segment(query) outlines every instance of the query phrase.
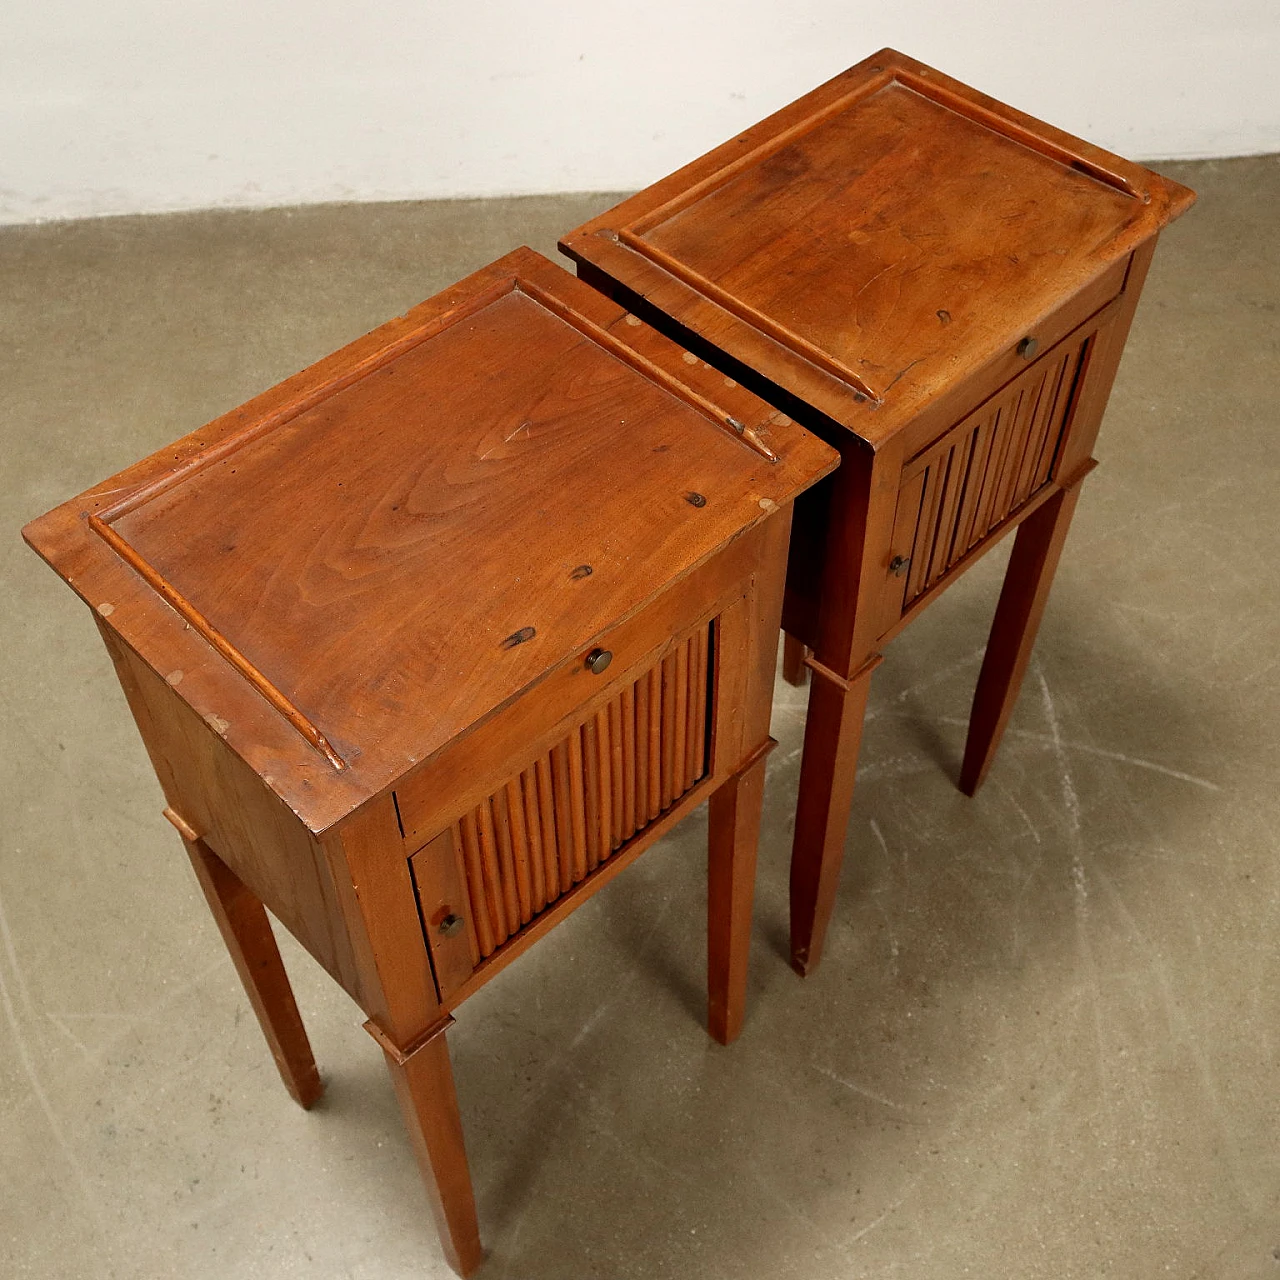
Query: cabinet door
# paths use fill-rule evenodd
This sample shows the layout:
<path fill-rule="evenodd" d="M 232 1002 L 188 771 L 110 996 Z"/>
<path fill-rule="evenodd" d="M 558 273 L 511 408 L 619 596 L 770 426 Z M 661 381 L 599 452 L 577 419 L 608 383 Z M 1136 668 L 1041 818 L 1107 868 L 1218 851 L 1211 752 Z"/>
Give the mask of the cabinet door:
<path fill-rule="evenodd" d="M 900 566 L 903 560 L 901 609 L 903 613 L 927 593 L 944 583 L 951 571 L 1014 518 L 1051 481 L 1060 444 L 1077 398 L 1079 376 L 1104 319 L 1100 314 L 1074 331 L 913 459 L 903 469 L 891 554 Z"/>
<path fill-rule="evenodd" d="M 713 678 L 715 620 L 675 639 L 666 652 L 562 738 L 415 854 L 412 863 L 423 923 L 442 997 L 446 1001 L 475 971 L 579 885 L 588 880 L 674 806 L 709 773 L 714 711 Z"/>

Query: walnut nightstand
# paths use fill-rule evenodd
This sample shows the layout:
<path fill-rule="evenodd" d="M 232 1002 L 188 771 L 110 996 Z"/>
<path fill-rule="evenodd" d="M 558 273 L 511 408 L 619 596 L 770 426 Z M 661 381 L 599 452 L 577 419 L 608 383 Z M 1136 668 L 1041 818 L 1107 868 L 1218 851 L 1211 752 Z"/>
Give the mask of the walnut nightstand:
<path fill-rule="evenodd" d="M 843 455 L 839 472 L 797 504 L 784 614 L 787 677 L 800 684 L 805 660 L 813 673 L 792 864 L 792 961 L 802 974 L 818 962 L 843 855 L 869 680 L 885 644 L 1004 534 L 1019 529 L 977 687 L 960 783 L 972 795 L 988 769 L 1015 701 L 1150 260 L 1159 230 L 1191 205 L 1191 191 L 1029 117 L 890 50 L 884 50 L 681 170 L 571 233 L 561 243 L 588 281 L 833 444 Z"/>
<path fill-rule="evenodd" d="M 313 1059 L 263 908 L 267 906 L 357 1002 L 385 1055 L 453 1267 L 467 1274 L 483 1257 L 445 1038 L 454 1009 L 706 798 L 710 801 L 708 946 L 709 1030 L 728 1043 L 742 1024 L 757 834 L 792 500 L 836 465 L 837 453 L 547 260 L 522 249 L 28 526 L 25 538 L 93 609 L 184 843 L 290 1092 L 306 1107 L 321 1091 Z"/>

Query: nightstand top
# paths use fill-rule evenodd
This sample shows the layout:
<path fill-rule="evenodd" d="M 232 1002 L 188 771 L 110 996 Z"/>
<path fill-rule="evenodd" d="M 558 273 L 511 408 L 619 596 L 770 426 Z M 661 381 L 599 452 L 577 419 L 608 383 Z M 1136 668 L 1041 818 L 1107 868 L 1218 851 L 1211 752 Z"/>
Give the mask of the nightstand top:
<path fill-rule="evenodd" d="M 23 535 L 123 639 L 244 758 L 313 830 L 323 830 L 589 646 L 591 641 L 832 468 L 836 459 L 827 447 L 532 251 L 518 250 L 337 353 L 29 525 Z"/>
<path fill-rule="evenodd" d="M 560 246 L 570 256 L 598 267 L 691 332 L 877 446 L 941 389 L 981 367 L 1189 206 L 1193 195 L 1179 185 L 1024 115 L 892 50 L 883 50 L 735 138 L 567 235 Z"/>

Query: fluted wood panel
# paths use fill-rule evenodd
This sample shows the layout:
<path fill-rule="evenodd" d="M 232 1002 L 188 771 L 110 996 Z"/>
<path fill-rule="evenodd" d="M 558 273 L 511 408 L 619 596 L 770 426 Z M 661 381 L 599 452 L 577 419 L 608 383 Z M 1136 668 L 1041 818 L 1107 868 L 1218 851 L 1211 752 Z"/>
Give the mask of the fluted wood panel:
<path fill-rule="evenodd" d="M 594 715 L 456 824 L 453 837 L 462 854 L 470 910 L 481 957 L 487 957 L 683 796 L 707 772 L 713 623 L 678 642 L 661 661 L 623 689 Z"/>
<path fill-rule="evenodd" d="M 903 608 L 940 580 L 952 566 L 1048 482 L 1067 417 L 1078 372 L 1088 337 L 1048 354 L 944 436 L 904 469 L 901 501 L 917 508 Z"/>

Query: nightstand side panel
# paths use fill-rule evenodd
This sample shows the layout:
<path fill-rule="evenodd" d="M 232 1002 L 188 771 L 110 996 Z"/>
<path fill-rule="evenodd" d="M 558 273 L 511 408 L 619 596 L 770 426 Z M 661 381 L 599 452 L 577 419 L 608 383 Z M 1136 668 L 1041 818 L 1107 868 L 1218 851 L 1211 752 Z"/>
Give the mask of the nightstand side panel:
<path fill-rule="evenodd" d="M 246 763 L 159 676 L 102 621 L 96 620 L 169 807 L 182 818 L 342 987 L 359 1000 L 359 978 L 330 865 L 322 845 Z"/>

